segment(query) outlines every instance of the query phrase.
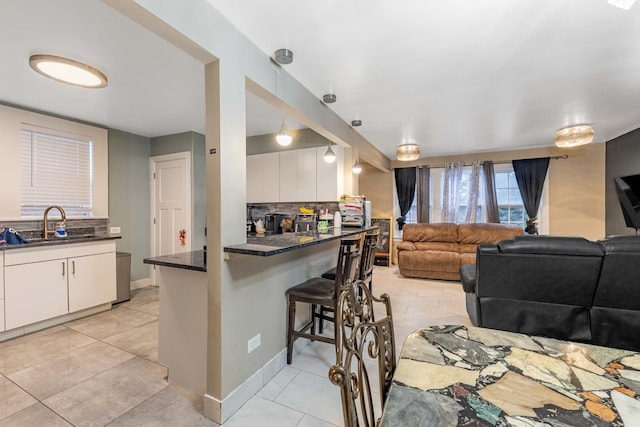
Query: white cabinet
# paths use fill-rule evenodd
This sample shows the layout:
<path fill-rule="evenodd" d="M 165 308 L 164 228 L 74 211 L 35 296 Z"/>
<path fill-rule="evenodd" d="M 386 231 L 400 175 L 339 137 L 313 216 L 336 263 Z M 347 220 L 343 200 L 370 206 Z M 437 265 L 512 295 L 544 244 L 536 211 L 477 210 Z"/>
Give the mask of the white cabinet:
<path fill-rule="evenodd" d="M 279 180 L 280 198 L 280 202 L 295 202 L 316 201 L 316 173 L 317 169 L 316 148 L 308 148 L 310 149 L 293 150 L 280 152 L 280 175 Z"/>
<path fill-rule="evenodd" d="M 45 320 L 72 312 L 113 301 L 116 297 L 115 245 L 113 241 L 62 245 L 54 247 L 42 247 L 18 249 L 5 252 L 4 278 L 5 292 L 4 310 L 7 330 Z"/>
<path fill-rule="evenodd" d="M 67 296 L 67 278 L 66 259 L 61 259 L 33 263 L 5 266 L 5 305 L 6 329 L 11 329 L 62 315 L 68 313 Z"/>
<path fill-rule="evenodd" d="M 116 277 L 114 253 L 103 253 L 94 255 L 72 258 L 68 259 L 68 292 L 69 312 L 73 312 L 116 300 Z"/>
<path fill-rule="evenodd" d="M 258 203 L 279 202 L 279 189 L 280 153 L 277 152 L 247 156 L 246 164 L 247 170 L 247 203 Z"/>
<path fill-rule="evenodd" d="M 316 201 L 337 201 L 345 193 L 344 188 L 344 151 L 342 147 L 338 146 L 332 146 L 332 150 L 336 156 L 336 160 L 331 163 L 327 163 L 324 159 L 324 155 L 327 150 L 327 146 L 316 148 L 317 179 L 316 186 Z"/>

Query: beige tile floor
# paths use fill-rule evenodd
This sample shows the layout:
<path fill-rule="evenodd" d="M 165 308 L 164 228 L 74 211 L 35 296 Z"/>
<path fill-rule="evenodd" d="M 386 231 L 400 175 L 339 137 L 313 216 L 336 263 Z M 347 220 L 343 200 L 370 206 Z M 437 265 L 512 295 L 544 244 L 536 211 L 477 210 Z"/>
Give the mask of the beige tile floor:
<path fill-rule="evenodd" d="M 158 288 L 149 287 L 134 291 L 131 301 L 116 306 L 113 310 L 71 322 L 22 337 L 0 343 L 0 427 L 9 426 L 214 426 L 218 425 L 202 416 L 202 398 L 191 391 L 166 383 L 166 369 L 157 362 L 158 310 Z M 335 362 L 333 346 L 315 341 L 295 355 L 292 365 L 287 366 L 225 423 L 223 427 L 238 426 L 290 426 L 305 427 L 342 426 L 339 389 L 327 379 L 328 368 Z M 464 294 L 458 283 L 404 278 L 399 275 L 396 267 L 374 267 L 374 291 L 378 294 L 385 292 L 391 295 L 397 345 L 399 350 L 406 336 L 417 328 L 433 324 L 469 324 L 464 305 Z"/>

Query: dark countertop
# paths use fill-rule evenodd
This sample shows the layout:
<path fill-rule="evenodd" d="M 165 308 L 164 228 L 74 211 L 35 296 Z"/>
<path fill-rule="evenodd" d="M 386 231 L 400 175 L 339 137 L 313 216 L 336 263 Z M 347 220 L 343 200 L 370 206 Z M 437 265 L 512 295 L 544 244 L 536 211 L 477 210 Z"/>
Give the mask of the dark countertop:
<path fill-rule="evenodd" d="M 61 238 L 51 237 L 50 239 L 46 240 L 40 238 L 29 240 L 29 243 L 19 244 L 0 244 L 0 251 L 16 249 L 24 249 L 36 247 L 51 246 L 56 246 L 68 244 L 86 243 L 98 241 L 119 239 L 122 237 L 118 235 L 102 234 L 96 234 L 98 235 L 84 236 L 76 236 Z"/>
<path fill-rule="evenodd" d="M 357 227 L 343 227 L 339 229 L 329 228 L 327 233 L 320 234 L 316 231 L 276 234 L 261 236 L 256 236 L 254 232 L 247 236 L 247 243 L 244 244 L 234 245 L 224 247 L 224 252 L 238 254 L 258 256 L 270 256 L 338 239 L 363 233 L 369 230 L 377 229 L 377 226 L 363 228 Z"/>
<path fill-rule="evenodd" d="M 143 259 L 143 263 L 148 264 L 170 267 L 206 272 L 206 258 L 205 253 L 202 249 L 197 251 L 187 252 L 170 255 L 147 258 Z"/>

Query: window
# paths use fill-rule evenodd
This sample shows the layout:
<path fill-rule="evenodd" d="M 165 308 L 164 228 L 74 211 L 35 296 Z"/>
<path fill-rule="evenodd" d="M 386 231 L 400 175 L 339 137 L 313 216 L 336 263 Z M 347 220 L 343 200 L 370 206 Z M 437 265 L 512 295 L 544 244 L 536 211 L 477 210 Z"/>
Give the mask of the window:
<path fill-rule="evenodd" d="M 20 208 L 22 216 L 41 216 L 45 208 L 52 205 L 59 205 L 65 210 L 68 216 L 93 216 L 92 186 L 93 142 L 82 137 L 38 131 L 22 128 L 21 133 L 21 184 L 22 188 Z"/>
<path fill-rule="evenodd" d="M 495 183 L 500 222 L 504 224 L 511 224 L 520 226 L 524 228 L 526 220 L 526 216 L 520 192 L 516 180 L 514 171 L 510 168 L 504 168 L 495 171 Z"/>

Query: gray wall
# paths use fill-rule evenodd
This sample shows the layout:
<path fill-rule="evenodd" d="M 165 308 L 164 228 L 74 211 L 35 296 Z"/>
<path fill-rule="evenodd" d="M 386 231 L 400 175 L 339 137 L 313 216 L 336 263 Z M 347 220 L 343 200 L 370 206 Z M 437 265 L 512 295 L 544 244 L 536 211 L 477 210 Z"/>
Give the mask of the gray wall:
<path fill-rule="evenodd" d="M 200 250 L 206 243 L 205 231 L 206 223 L 206 188 L 205 139 L 204 135 L 194 132 L 185 132 L 183 133 L 151 138 L 151 156 L 155 156 L 183 152 L 191 152 L 192 196 L 192 221 L 193 233 L 192 250 Z"/>
<path fill-rule="evenodd" d="M 640 128 L 607 142 L 606 145 L 606 170 L 605 174 L 606 184 L 605 190 L 606 194 L 605 199 L 606 206 L 605 221 L 605 229 L 607 235 L 619 235 L 623 234 L 630 235 L 635 234 L 634 230 L 626 226 L 620 205 L 619 204 L 613 182 L 613 177 L 640 174 Z"/>
<path fill-rule="evenodd" d="M 142 262 L 143 258 L 150 257 L 150 189 L 149 168 L 150 142 L 149 138 L 136 135 L 117 130 L 109 129 L 109 227 L 121 227 L 122 238 L 116 241 L 116 250 L 131 253 L 131 280 L 137 280 L 149 277 L 149 266 Z"/>

